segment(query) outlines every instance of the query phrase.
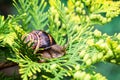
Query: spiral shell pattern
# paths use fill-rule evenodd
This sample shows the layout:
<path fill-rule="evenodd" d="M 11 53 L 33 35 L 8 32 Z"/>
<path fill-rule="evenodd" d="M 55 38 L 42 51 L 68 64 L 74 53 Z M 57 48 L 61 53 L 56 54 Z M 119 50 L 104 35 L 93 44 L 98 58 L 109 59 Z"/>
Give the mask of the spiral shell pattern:
<path fill-rule="evenodd" d="M 29 46 L 30 44 L 34 44 L 32 46 L 32 50 L 33 49 L 36 51 L 34 52 L 35 54 L 38 50 L 39 48 L 39 51 L 45 50 L 50 48 L 50 46 L 55 45 L 53 44 L 57 44 L 56 43 L 52 36 L 45 32 L 41 30 L 36 30 L 32 31 L 32 32 L 25 36 L 25 43 L 29 42 Z"/>

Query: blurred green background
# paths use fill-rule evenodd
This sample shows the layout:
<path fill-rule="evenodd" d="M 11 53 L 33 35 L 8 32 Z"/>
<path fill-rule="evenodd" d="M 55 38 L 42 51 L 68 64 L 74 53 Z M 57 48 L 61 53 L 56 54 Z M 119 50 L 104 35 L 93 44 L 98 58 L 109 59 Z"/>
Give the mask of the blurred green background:
<path fill-rule="evenodd" d="M 113 64 L 105 62 L 106 63 L 99 63 L 95 65 L 97 66 L 96 71 L 101 73 L 106 76 L 108 80 L 120 80 L 120 65 Z M 109 35 L 114 35 L 116 33 L 120 33 L 120 16 L 119 16 L 115 18 L 110 22 L 104 25 L 96 25 L 95 28 L 99 30 L 103 33 L 107 33 Z"/>
<path fill-rule="evenodd" d="M 95 67 L 96 72 L 98 72 L 102 73 L 102 75 L 106 76 L 108 80 L 120 80 L 120 65 L 117 65 L 105 62 L 104 63 L 102 62 L 100 63 L 95 64 L 96 68 Z M 95 25 L 95 28 L 99 30 L 103 33 L 107 33 L 109 35 L 114 35 L 115 33 L 119 33 L 120 31 L 120 16 L 117 17 L 112 20 L 112 21 L 107 24 L 103 25 Z M 10 14 L 15 14 L 16 12 L 16 11 L 13 6 L 12 3 L 14 1 L 10 0 L 0 0 L 0 15 L 4 15 L 6 17 Z M 66 4 L 67 0 L 60 0 Z"/>

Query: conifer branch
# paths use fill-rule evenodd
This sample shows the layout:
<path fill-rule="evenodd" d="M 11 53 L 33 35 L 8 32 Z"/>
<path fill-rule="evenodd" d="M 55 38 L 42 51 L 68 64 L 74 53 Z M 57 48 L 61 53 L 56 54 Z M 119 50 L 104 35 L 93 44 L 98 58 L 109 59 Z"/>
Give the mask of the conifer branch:
<path fill-rule="evenodd" d="M 19 71 L 20 75 L 23 80 L 44 79 L 51 80 L 74 79 L 81 80 L 85 79 L 94 80 L 92 79 L 101 80 L 107 80 L 103 75 L 96 72 L 95 72 L 93 68 L 96 63 L 104 61 L 104 62 L 108 62 L 116 64 L 120 64 L 120 59 L 119 61 L 120 55 L 120 41 L 119 43 L 120 38 L 120 34 L 116 34 L 112 36 L 106 35 L 108 34 L 103 34 L 99 31 L 98 30 L 94 30 L 94 25 L 97 24 L 105 24 L 111 21 L 111 19 L 120 15 L 120 1 L 96 0 L 68 0 L 67 5 L 65 5 L 59 0 L 49 0 L 49 3 L 46 3 L 45 0 L 41 0 L 39 3 L 39 0 L 18 0 L 18 3 L 14 0 L 14 5 L 18 12 L 18 14 L 14 16 L 10 16 L 5 20 L 3 16 L 0 16 L 0 47 L 7 47 L 9 51 L 4 51 L 0 50 L 3 53 L 0 53 L 1 54 L 5 53 L 6 55 L 9 54 L 7 58 L 9 60 L 13 62 L 17 63 L 20 68 Z M 58 44 L 64 47 L 67 43 L 66 52 L 64 56 L 57 58 L 50 58 L 52 59 L 43 58 L 39 55 L 42 53 L 37 54 L 33 54 L 34 50 L 31 48 L 32 44 L 28 47 L 29 41 L 26 43 L 24 43 L 26 39 L 22 39 L 22 36 L 29 32 L 33 30 L 44 30 L 52 35 L 55 40 L 57 45 Z M 50 4 L 48 11 L 44 12 L 47 4 Z M 41 63 L 40 64 L 40 60 L 45 60 L 45 62 Z M 4 57 L 4 55 L 1 56 Z"/>

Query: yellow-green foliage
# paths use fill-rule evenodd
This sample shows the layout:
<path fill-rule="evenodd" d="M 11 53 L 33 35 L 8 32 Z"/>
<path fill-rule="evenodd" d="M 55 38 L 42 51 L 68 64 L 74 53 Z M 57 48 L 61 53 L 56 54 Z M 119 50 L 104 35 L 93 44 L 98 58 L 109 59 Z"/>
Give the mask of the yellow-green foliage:
<path fill-rule="evenodd" d="M 0 47 L 6 47 L 10 50 L 9 54 L 14 54 L 14 56 L 8 56 L 7 59 L 12 61 L 18 63 L 19 67 L 20 67 L 19 72 L 21 74 L 21 78 L 24 80 L 34 79 L 39 80 L 63 80 L 67 79 L 78 80 L 107 80 L 107 78 L 101 74 L 100 73 L 96 73 L 93 68 L 94 64 L 99 62 L 104 61 L 116 64 L 120 64 L 120 34 L 116 34 L 112 36 L 106 35 L 108 34 L 103 34 L 99 31 L 98 30 L 94 30 L 94 25 L 97 24 L 106 24 L 112 20 L 115 17 L 119 16 L 120 12 L 120 1 L 104 0 L 68 0 L 66 5 L 59 0 L 48 0 L 48 4 L 45 0 L 18 0 L 19 4 L 18 4 L 14 1 L 14 5 L 18 12 L 19 13 L 14 16 L 10 16 L 5 20 L 3 16 L 0 16 Z M 23 40 L 21 40 L 22 35 L 29 32 L 33 30 L 40 30 L 38 29 L 44 30 L 52 35 L 57 43 L 58 44 L 63 46 L 67 44 L 66 53 L 65 55 L 59 58 L 48 59 L 47 62 L 41 63 L 36 62 L 42 58 L 38 55 L 32 53 L 35 52 L 29 47 L 25 44 Z M 46 12 L 45 9 L 49 3 L 50 6 Z M 7 32 L 3 32 L 3 30 L 6 31 L 7 29 Z M 6 54 L 9 52 L 5 52 Z"/>

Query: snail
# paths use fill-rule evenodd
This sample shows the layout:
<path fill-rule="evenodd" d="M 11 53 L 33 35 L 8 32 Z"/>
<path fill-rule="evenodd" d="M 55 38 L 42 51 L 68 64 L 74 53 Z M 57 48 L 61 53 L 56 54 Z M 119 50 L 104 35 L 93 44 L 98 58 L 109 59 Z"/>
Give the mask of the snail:
<path fill-rule="evenodd" d="M 63 46 L 57 45 L 55 41 L 52 36 L 44 31 L 40 30 L 35 30 L 29 33 L 30 34 L 24 35 L 22 37 L 22 41 L 23 39 L 24 43 L 28 43 L 28 45 L 29 47 L 32 43 L 32 47 L 31 47 L 34 51 L 33 55 L 34 54 L 40 54 L 42 58 L 48 58 L 48 59 L 61 57 L 62 56 L 65 54 L 65 47 Z M 8 64 L 9 63 L 4 62 L 6 63 L 0 63 L 0 72 L 2 72 L 6 74 L 7 75 L 11 75 L 15 72 L 17 74 L 19 74 L 18 71 L 19 68 L 17 64 L 12 62 Z M 41 61 L 38 61 L 38 62 L 42 63 L 40 62 L 45 62 L 45 60 L 39 60 Z"/>
<path fill-rule="evenodd" d="M 28 34 L 23 36 L 22 39 L 25 38 L 24 43 L 27 43 L 28 41 L 28 45 L 32 44 L 32 47 L 30 47 L 34 50 L 34 54 L 39 54 L 40 52 L 41 57 L 50 59 L 51 58 L 55 58 L 63 56 L 65 53 L 65 47 L 63 46 L 57 45 L 55 41 L 52 36 L 44 31 L 40 30 L 35 30 L 33 31 Z"/>

